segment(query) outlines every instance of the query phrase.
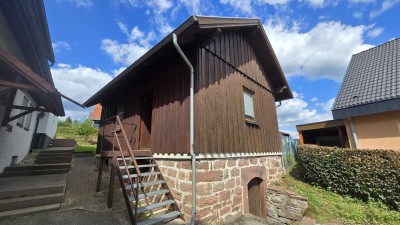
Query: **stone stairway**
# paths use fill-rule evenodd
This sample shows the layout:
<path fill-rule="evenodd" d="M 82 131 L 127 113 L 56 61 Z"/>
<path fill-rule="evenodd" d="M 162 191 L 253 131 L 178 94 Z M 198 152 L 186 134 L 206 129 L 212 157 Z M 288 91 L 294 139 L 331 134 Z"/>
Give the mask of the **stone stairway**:
<path fill-rule="evenodd" d="M 0 182 L 0 219 L 25 215 L 55 210 L 59 209 L 64 197 L 67 173 L 70 171 L 73 152 L 76 144 L 74 140 L 61 139 L 54 141 L 51 147 L 41 150 L 34 150 L 38 152 L 36 163 L 31 165 L 17 165 L 6 167 L 1 175 Z"/>

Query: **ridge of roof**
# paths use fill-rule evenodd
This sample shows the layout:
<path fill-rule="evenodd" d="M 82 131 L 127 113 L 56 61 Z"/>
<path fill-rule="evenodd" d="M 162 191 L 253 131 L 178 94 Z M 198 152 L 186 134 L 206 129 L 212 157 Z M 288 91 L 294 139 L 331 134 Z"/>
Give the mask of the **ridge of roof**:
<path fill-rule="evenodd" d="M 127 74 L 143 63 L 151 57 L 157 52 L 164 47 L 169 43 L 172 43 L 172 34 L 174 33 L 179 36 L 182 33 L 188 29 L 188 28 L 197 23 L 200 30 L 205 29 L 221 27 L 241 27 L 256 26 L 261 27 L 261 32 L 269 50 L 270 50 L 271 55 L 274 62 L 274 66 L 282 80 L 282 81 L 287 88 L 285 92 L 288 96 L 282 97 L 282 100 L 289 99 L 293 97 L 293 95 L 291 91 L 282 69 L 273 50 L 268 38 L 262 26 L 261 21 L 257 18 L 224 17 L 205 16 L 199 15 L 192 15 L 148 51 L 124 70 L 116 77 L 107 84 L 96 93 L 87 100 L 83 105 L 87 106 L 87 107 L 95 104 L 99 102 L 96 98 L 103 92 L 110 88 Z M 244 23 L 237 23 L 242 22 Z"/>

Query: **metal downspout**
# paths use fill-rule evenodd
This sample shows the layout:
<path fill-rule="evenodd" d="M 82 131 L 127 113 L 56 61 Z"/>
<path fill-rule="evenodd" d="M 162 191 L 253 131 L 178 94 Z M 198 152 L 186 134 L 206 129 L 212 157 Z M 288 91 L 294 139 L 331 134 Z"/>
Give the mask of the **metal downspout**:
<path fill-rule="evenodd" d="M 356 149 L 360 149 L 359 148 L 357 137 L 355 130 L 354 124 L 351 117 L 348 118 L 348 119 L 350 123 L 350 127 L 352 132 L 352 136 L 354 141 L 355 147 Z"/>
<path fill-rule="evenodd" d="M 173 43 L 176 49 L 187 65 L 190 69 L 190 151 L 192 166 L 192 207 L 191 224 L 194 225 L 196 221 L 196 157 L 194 151 L 194 70 L 192 65 L 178 44 L 177 38 L 178 39 L 177 35 L 174 33 L 172 34 L 173 38 Z"/>

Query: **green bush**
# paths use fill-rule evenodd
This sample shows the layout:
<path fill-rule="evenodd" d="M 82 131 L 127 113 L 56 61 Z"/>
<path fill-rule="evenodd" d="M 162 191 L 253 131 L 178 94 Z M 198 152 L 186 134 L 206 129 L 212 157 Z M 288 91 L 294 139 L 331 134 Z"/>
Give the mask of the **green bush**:
<path fill-rule="evenodd" d="M 386 203 L 391 209 L 400 210 L 400 153 L 392 150 L 365 150 L 345 149 L 307 145 L 299 145 L 297 153 L 299 174 L 303 180 L 314 185 L 318 185 L 334 192 L 355 197 L 365 201 L 373 199 Z"/>

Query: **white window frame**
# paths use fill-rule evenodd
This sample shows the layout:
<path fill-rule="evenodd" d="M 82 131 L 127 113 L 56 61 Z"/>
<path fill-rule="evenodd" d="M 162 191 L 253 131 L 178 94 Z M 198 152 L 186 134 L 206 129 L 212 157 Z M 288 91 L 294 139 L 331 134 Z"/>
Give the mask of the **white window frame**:
<path fill-rule="evenodd" d="M 32 112 L 24 116 L 18 118 L 17 121 L 17 126 L 18 126 L 25 129 L 25 130 L 29 130 L 31 122 L 32 116 Z M 33 105 L 32 103 L 27 96 L 24 95 L 23 100 L 21 104 L 21 106 L 29 107 L 33 107 Z M 20 114 L 21 113 L 25 110 L 20 110 Z"/>
<path fill-rule="evenodd" d="M 254 91 L 251 90 L 245 87 L 243 87 L 243 97 L 244 111 L 244 115 L 246 120 L 250 120 L 255 121 L 256 116 L 255 118 L 254 101 Z"/>

